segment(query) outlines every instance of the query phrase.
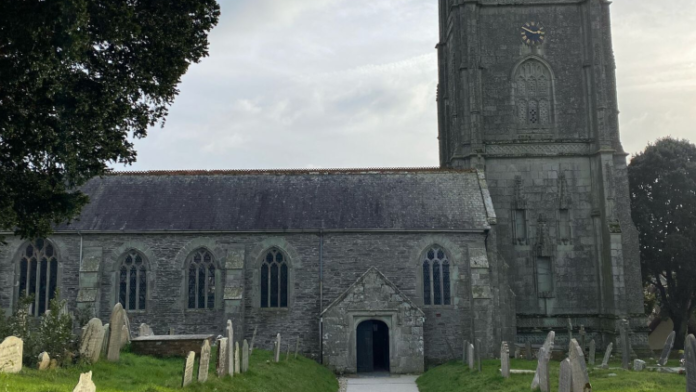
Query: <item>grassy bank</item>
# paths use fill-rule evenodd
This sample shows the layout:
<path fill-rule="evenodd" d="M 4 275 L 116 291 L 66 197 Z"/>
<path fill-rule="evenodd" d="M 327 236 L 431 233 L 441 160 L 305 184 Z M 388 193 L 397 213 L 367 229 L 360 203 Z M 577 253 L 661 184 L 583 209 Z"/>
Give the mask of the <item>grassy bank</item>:
<path fill-rule="evenodd" d="M 14 375 L 0 374 L 0 392 L 71 392 L 79 380 L 79 374 L 93 370 L 93 380 L 99 392 L 158 392 L 183 391 L 180 387 L 184 363 L 184 359 L 159 359 L 123 353 L 119 364 L 114 364 L 103 361 L 91 366 L 80 366 L 43 372 L 25 368 L 20 374 Z M 287 362 L 273 363 L 271 353 L 256 349 L 250 359 L 250 371 L 242 375 L 220 379 L 215 374 L 215 361 L 211 360 L 209 379 L 206 384 L 193 383 L 186 391 L 206 392 L 210 391 L 255 392 L 337 392 L 338 382 L 332 373 L 312 360 L 304 358 L 291 359 Z M 197 371 L 193 371 L 195 380 Z"/>
<path fill-rule="evenodd" d="M 483 361 L 483 373 L 471 373 L 468 368 L 460 362 L 452 362 L 429 370 L 417 380 L 420 392 L 477 392 L 481 391 L 514 392 L 528 392 L 534 375 L 512 375 L 510 379 L 505 379 L 500 376 L 500 362 L 497 360 Z M 590 379 L 594 390 L 606 392 L 683 392 L 686 387 L 686 381 L 683 375 L 666 374 L 651 372 L 632 372 L 620 370 L 600 370 L 590 369 Z M 512 360 L 512 368 L 534 370 L 536 366 L 536 361 Z M 560 362 L 553 362 L 551 369 L 552 390 L 558 390 L 558 383 Z M 610 366 L 620 367 L 619 362 Z M 612 373 L 617 375 L 609 377 Z"/>

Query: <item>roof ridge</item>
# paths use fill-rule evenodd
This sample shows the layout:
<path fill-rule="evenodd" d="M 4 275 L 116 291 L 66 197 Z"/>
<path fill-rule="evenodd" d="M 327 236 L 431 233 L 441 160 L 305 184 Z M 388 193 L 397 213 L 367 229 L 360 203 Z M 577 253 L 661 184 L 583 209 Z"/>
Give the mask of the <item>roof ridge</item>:
<path fill-rule="evenodd" d="M 340 168 L 318 169 L 242 169 L 220 170 L 163 170 L 141 171 L 113 171 L 106 174 L 106 176 L 165 176 L 169 175 L 182 176 L 205 175 L 249 175 L 272 174 L 284 175 L 305 174 L 356 174 L 387 173 L 405 173 L 409 172 L 422 173 L 474 173 L 477 169 L 457 169 L 433 167 L 413 167 L 411 168 Z"/>

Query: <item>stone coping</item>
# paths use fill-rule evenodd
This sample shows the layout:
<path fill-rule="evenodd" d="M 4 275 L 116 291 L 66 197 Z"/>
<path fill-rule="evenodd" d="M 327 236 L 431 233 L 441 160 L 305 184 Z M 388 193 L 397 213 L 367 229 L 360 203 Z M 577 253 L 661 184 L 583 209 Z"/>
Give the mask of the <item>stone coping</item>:
<path fill-rule="evenodd" d="M 216 336 L 211 334 L 209 335 L 154 335 L 142 337 L 133 338 L 132 342 L 160 341 L 180 341 L 203 340 L 209 340 L 214 338 Z"/>

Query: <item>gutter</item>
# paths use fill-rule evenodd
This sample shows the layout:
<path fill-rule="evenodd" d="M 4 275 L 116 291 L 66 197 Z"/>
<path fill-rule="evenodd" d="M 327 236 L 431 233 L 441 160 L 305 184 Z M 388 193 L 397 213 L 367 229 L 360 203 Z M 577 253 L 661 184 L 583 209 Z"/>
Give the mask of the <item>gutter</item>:
<path fill-rule="evenodd" d="M 425 233 L 438 234 L 436 233 L 445 234 L 449 233 L 458 234 L 485 234 L 489 229 L 489 227 L 483 227 L 478 229 L 327 229 L 290 229 L 280 230 L 276 229 L 266 230 L 92 230 L 84 232 L 81 230 L 66 230 L 54 231 L 54 234 L 100 235 L 139 234 L 242 234 L 312 234 L 321 235 L 325 233 L 332 234 L 380 233 L 413 234 L 421 234 Z M 0 232 L 0 235 L 4 235 L 13 236 L 14 232 Z"/>

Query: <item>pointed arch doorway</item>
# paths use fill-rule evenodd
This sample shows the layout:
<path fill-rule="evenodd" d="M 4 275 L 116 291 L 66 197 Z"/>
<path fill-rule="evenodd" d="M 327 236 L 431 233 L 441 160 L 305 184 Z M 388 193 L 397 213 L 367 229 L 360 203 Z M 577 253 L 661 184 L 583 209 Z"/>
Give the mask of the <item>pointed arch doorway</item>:
<path fill-rule="evenodd" d="M 357 347 L 357 367 L 358 373 L 383 372 L 390 372 L 390 351 L 389 329 L 386 323 L 376 320 L 367 320 L 359 324 L 357 328 L 357 337 L 356 341 Z"/>

